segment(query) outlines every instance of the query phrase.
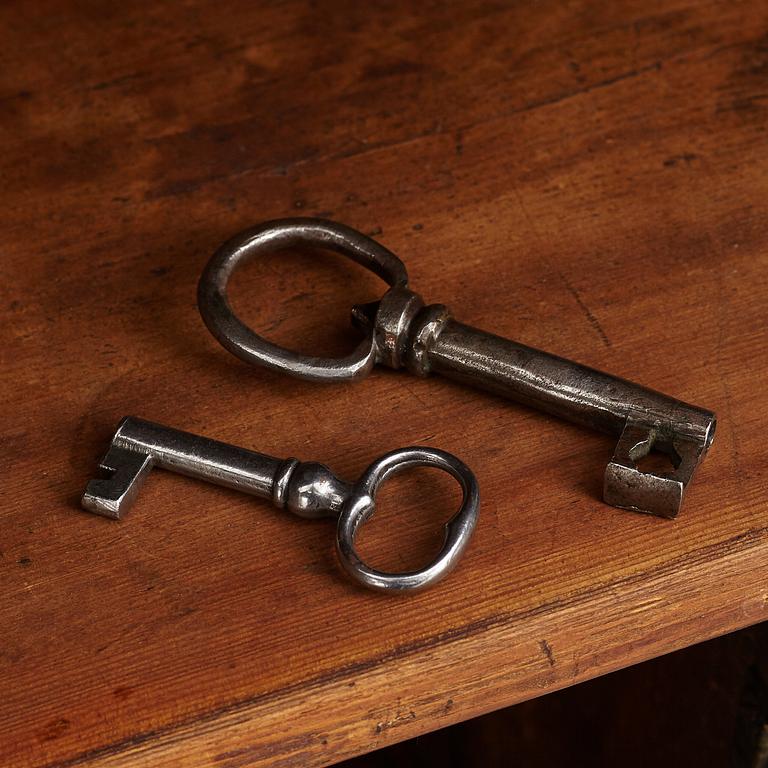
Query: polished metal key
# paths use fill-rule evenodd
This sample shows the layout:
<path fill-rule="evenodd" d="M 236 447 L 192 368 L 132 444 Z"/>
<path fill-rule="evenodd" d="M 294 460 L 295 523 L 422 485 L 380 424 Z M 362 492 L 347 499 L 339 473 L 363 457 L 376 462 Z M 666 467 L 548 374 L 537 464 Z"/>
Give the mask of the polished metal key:
<path fill-rule="evenodd" d="M 604 500 L 611 505 L 671 518 L 678 514 L 686 487 L 713 440 L 716 423 L 715 414 L 637 384 L 454 321 L 444 305 L 425 306 L 420 296 L 409 289 L 406 268 L 396 256 L 375 241 L 345 226 L 324 220 L 299 218 L 267 222 L 233 237 L 216 252 L 201 277 L 198 290 L 198 304 L 205 323 L 222 345 L 241 359 L 310 380 L 339 381 L 364 377 L 377 362 L 422 376 L 435 372 L 495 392 L 565 419 L 620 437 L 604 476 Z M 226 297 L 227 282 L 237 266 L 258 255 L 293 246 L 312 246 L 337 251 L 375 272 L 391 286 L 379 302 L 353 309 L 353 319 L 367 334 L 352 354 L 339 359 L 300 355 L 270 343 L 252 331 L 235 316 Z M 642 471 L 637 464 L 653 448 L 669 458 L 670 471 Z"/>
<path fill-rule="evenodd" d="M 84 510 L 118 520 L 133 503 L 144 480 L 153 467 L 160 467 L 270 500 L 278 507 L 305 518 L 337 517 L 336 551 L 342 567 L 354 581 L 377 591 L 398 592 L 419 590 L 434 584 L 453 569 L 471 537 L 477 521 L 479 505 L 479 490 L 473 473 L 459 459 L 444 451 L 426 447 L 409 447 L 387 453 L 370 465 L 356 482 L 350 484 L 338 479 L 324 464 L 303 463 L 291 457 L 283 460 L 129 416 L 120 423 L 100 466 L 106 477 L 90 480 L 81 501 Z M 375 512 L 375 497 L 380 484 L 388 477 L 409 468 L 422 466 L 438 468 L 452 475 L 463 489 L 461 508 L 446 525 L 443 547 L 435 559 L 423 569 L 405 573 L 386 573 L 366 565 L 355 551 L 355 538 L 359 527 Z"/>

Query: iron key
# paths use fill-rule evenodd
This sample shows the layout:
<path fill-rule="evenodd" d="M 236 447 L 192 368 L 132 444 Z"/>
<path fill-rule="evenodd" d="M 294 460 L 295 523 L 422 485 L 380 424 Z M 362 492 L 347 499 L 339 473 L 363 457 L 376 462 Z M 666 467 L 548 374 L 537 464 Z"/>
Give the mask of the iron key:
<path fill-rule="evenodd" d="M 106 477 L 90 480 L 81 501 L 84 510 L 118 520 L 133 503 L 143 482 L 153 466 L 159 467 L 271 500 L 279 507 L 304 518 L 337 517 L 336 551 L 342 567 L 353 580 L 371 589 L 388 592 L 409 592 L 431 586 L 452 570 L 471 537 L 478 517 L 479 490 L 472 471 L 451 453 L 428 447 L 412 447 L 395 450 L 374 461 L 354 484 L 339 480 L 324 464 L 303 463 L 292 457 L 283 460 L 132 417 L 127 417 L 120 423 L 100 466 Z M 409 468 L 420 466 L 436 467 L 452 475 L 463 489 L 461 508 L 446 525 L 443 546 L 434 561 L 423 569 L 405 573 L 386 573 L 366 565 L 354 550 L 357 530 L 374 514 L 376 493 L 381 483 L 388 477 Z"/>
<path fill-rule="evenodd" d="M 298 218 L 271 221 L 240 233 L 222 246 L 209 261 L 198 285 L 198 305 L 206 326 L 226 349 L 245 361 L 280 370 L 300 378 L 318 381 L 353 380 L 367 375 L 376 363 L 424 376 L 434 372 L 500 394 L 568 420 L 618 436 L 618 443 L 604 474 L 604 500 L 612 505 L 673 519 L 678 514 L 686 487 L 712 442 L 716 424 L 715 414 L 648 388 L 455 321 L 443 304 L 426 306 L 419 295 L 409 290 L 406 268 L 396 256 L 375 241 L 344 225 L 319 219 Z M 300 355 L 268 342 L 242 323 L 234 314 L 227 299 L 226 286 L 235 268 L 256 256 L 294 246 L 314 246 L 344 254 L 383 278 L 391 287 L 379 302 L 353 308 L 353 320 L 367 335 L 350 356 L 338 359 Z M 667 455 L 671 471 L 642 471 L 637 463 L 653 449 Z"/>

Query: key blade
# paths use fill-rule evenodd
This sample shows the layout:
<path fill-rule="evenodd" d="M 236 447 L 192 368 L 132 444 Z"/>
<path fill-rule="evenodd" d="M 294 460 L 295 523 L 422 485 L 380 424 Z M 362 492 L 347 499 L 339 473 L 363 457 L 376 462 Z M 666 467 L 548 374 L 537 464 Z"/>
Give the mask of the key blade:
<path fill-rule="evenodd" d="M 146 477 L 149 473 L 153 464 L 151 455 L 112 446 L 100 462 L 100 469 L 108 476 L 90 480 L 81 499 L 81 506 L 87 511 L 113 519 L 119 519 L 132 505 Z"/>

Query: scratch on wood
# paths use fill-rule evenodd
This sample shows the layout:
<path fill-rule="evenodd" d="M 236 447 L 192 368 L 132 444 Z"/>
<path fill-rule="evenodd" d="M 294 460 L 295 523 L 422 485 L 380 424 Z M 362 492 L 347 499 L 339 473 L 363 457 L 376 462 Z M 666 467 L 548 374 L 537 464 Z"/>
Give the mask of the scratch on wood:
<path fill-rule="evenodd" d="M 99 82 L 91 86 L 90 89 L 95 91 L 104 90 L 117 86 L 142 78 L 145 74 L 140 72 L 138 73 L 131 73 L 117 77 L 111 80 Z"/>
<path fill-rule="evenodd" d="M 570 282 L 564 274 L 558 270 L 558 275 L 566 288 L 572 296 L 584 314 L 590 324 L 596 332 L 606 347 L 610 348 L 612 345 L 607 335 L 598 320 L 584 301 L 575 287 Z"/>
<path fill-rule="evenodd" d="M 272 742 L 229 751 L 218 754 L 214 757 L 215 762 L 225 764 L 227 768 L 236 768 L 267 758 L 271 758 L 281 754 L 300 752 L 321 741 L 320 735 L 314 733 L 309 733 L 280 741 Z M 297 766 L 302 762 L 295 762 Z M 324 739 L 322 743 L 328 743 Z M 298 756 L 303 758 L 303 754 Z"/>
<path fill-rule="evenodd" d="M 412 709 L 408 713 L 404 714 L 398 713 L 393 719 L 377 723 L 374 734 L 379 735 L 385 731 L 399 726 L 412 720 L 416 719 L 416 714 Z"/>
<path fill-rule="evenodd" d="M 662 70 L 662 61 L 657 61 L 649 65 L 643 67 L 630 70 L 626 72 L 582 88 L 569 91 L 554 96 L 550 98 L 544 99 L 529 103 L 522 107 L 512 110 L 504 115 L 504 117 L 510 116 L 518 113 L 530 111 L 542 107 L 549 106 L 578 96 L 585 95 L 597 90 L 611 86 L 620 82 L 634 78 L 650 72 Z"/>
<path fill-rule="evenodd" d="M 561 270 L 554 268 L 554 270 L 566 288 L 575 300 L 590 324 L 596 332 L 606 347 L 610 348 L 612 345 L 607 335 L 599 322 L 587 305 L 582 299 L 578 292 Z M 529 214 L 519 190 L 513 186 L 512 190 L 518 202 L 520 209 L 537 241 L 542 241 L 533 219 Z"/>
<path fill-rule="evenodd" d="M 552 649 L 546 639 L 542 639 L 539 644 L 542 651 L 551 667 L 554 667 L 556 663 Z"/>
<path fill-rule="evenodd" d="M 662 67 L 662 62 L 658 61 L 648 66 L 632 70 L 593 84 L 584 88 L 576 89 L 534 102 L 527 103 L 523 105 L 462 126 L 457 129 L 447 129 L 440 123 L 424 131 L 394 141 L 364 142 L 361 148 L 324 154 L 311 154 L 283 163 L 278 166 L 259 166 L 241 169 L 236 172 L 213 175 L 195 181 L 193 189 L 185 189 L 185 192 L 194 191 L 204 184 L 221 181 L 251 173 L 268 176 L 277 174 L 286 175 L 296 169 L 309 163 L 324 163 L 329 161 L 356 158 L 369 153 L 395 149 L 424 140 L 444 136 L 454 131 L 454 149 L 457 155 L 461 155 L 464 150 L 466 131 L 543 107 L 551 106 L 653 71 L 659 71 Z M 159 191 L 149 193 L 148 200 L 175 195 L 175 189 L 167 190 L 162 187 Z"/>

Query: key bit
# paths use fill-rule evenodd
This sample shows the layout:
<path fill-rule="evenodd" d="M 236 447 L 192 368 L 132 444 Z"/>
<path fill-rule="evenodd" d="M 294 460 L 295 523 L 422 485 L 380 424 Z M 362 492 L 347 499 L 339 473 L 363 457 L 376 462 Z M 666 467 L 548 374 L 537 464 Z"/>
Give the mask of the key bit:
<path fill-rule="evenodd" d="M 132 506 L 144 481 L 152 467 L 152 457 L 148 454 L 140 453 L 112 445 L 99 464 L 99 468 L 104 476 L 90 480 L 80 503 L 84 509 L 114 519 L 120 519 L 123 512 Z"/>

